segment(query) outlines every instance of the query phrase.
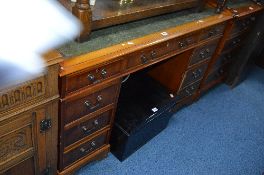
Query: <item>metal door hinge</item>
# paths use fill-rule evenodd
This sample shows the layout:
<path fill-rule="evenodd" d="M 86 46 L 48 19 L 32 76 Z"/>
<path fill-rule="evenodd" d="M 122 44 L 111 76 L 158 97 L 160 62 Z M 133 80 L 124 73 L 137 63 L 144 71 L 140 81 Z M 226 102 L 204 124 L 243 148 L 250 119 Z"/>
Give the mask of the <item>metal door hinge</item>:
<path fill-rule="evenodd" d="M 51 129 L 52 124 L 51 123 L 51 119 L 45 119 L 41 121 L 40 124 L 40 132 L 46 132 L 50 127 Z"/>

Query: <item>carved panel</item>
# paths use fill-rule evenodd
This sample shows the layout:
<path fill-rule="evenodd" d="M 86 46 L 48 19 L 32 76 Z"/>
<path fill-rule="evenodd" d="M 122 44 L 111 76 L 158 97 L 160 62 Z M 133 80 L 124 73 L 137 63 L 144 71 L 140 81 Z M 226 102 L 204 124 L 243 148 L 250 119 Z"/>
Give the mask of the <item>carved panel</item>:
<path fill-rule="evenodd" d="M 27 82 L 19 86 L 14 87 L 16 88 L 8 89 L 8 90 L 4 92 L 0 92 L 0 111 L 2 111 L 14 106 L 17 105 L 21 104 L 25 102 L 33 99 L 37 97 L 41 96 L 45 94 L 45 77 L 43 76 L 41 77 L 31 81 L 27 81 Z"/>
<path fill-rule="evenodd" d="M 32 127 L 28 126 L 27 127 L 12 133 L 4 136 L 0 138 L 0 165 L 6 161 L 10 160 L 11 158 L 19 156 L 19 154 L 23 153 L 25 151 L 33 146 L 32 141 L 32 137 L 31 128 Z"/>

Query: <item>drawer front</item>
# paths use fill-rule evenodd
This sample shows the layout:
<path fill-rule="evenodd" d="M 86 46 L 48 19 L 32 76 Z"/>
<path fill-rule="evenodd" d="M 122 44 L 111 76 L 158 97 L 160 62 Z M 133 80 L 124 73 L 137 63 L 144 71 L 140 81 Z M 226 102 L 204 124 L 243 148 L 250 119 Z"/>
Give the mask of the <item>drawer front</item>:
<path fill-rule="evenodd" d="M 81 94 L 74 98 L 65 100 L 62 104 L 62 110 L 64 114 L 63 113 L 62 119 L 64 120 L 64 124 L 70 123 L 71 122 L 82 117 L 83 116 L 95 111 L 99 109 L 115 102 L 117 95 L 119 87 L 119 84 L 115 84 L 107 87 L 90 94 L 84 94 L 86 93 Z"/>
<path fill-rule="evenodd" d="M 164 42 L 147 48 L 137 52 L 131 53 L 131 54 L 126 57 L 128 57 L 127 66 L 128 69 L 146 64 L 150 63 L 150 62 L 154 61 L 160 57 L 172 51 L 171 43 L 174 43 L 170 41 L 166 42 Z"/>
<path fill-rule="evenodd" d="M 66 153 L 64 153 L 63 158 L 63 168 L 64 168 L 72 164 L 76 161 L 77 161 L 82 158 L 83 158 L 88 155 L 92 153 L 93 151 L 97 150 L 107 144 L 107 142 L 108 130 L 99 135 L 94 138 L 93 138 L 85 143 L 84 143 L 77 147 Z"/>
<path fill-rule="evenodd" d="M 250 27 L 254 24 L 255 20 L 255 17 L 253 16 L 249 17 L 248 17 L 241 19 L 239 19 L 234 22 L 234 25 L 231 32 L 231 35 L 236 35 L 249 29 L 250 29 Z"/>
<path fill-rule="evenodd" d="M 204 40 L 215 37 L 223 35 L 226 24 L 227 23 L 222 23 L 224 24 L 219 24 L 208 28 L 203 31 L 200 37 L 200 40 Z"/>
<path fill-rule="evenodd" d="M 181 86 L 181 89 L 185 88 L 185 87 L 194 82 L 200 80 L 203 76 L 206 70 L 208 65 L 206 64 L 204 64 L 194 69 L 192 69 L 186 72 L 184 77 L 185 77 Z"/>
<path fill-rule="evenodd" d="M 79 74 L 71 75 L 66 77 L 66 93 L 69 93 L 77 90 L 84 87 L 88 87 L 91 85 L 93 85 L 103 81 L 104 80 L 112 77 L 120 73 L 122 68 L 123 63 L 122 61 L 119 61 L 112 63 L 98 68 L 93 70 L 84 72 Z"/>
<path fill-rule="evenodd" d="M 33 125 L 33 121 L 32 117 L 29 113 L 28 115 L 18 116 L 20 118 L 14 121 L 1 125 L 0 123 L 0 172 L 1 172 L 22 161 L 33 156 L 35 149 L 33 143 L 33 128 L 32 130 Z"/>
<path fill-rule="evenodd" d="M 137 52 L 131 54 L 126 57 L 128 57 L 127 64 L 127 68 L 129 69 L 134 68 L 138 66 L 140 66 L 151 63 L 151 62 L 155 61 L 161 57 L 172 52 L 175 52 L 187 49 L 192 46 L 198 43 L 198 35 L 199 34 L 195 33 L 194 34 L 188 35 L 181 38 L 178 38 L 167 41 L 153 46 Z"/>
<path fill-rule="evenodd" d="M 112 116 L 112 110 L 109 110 L 95 117 L 91 118 L 84 122 L 78 125 L 66 130 L 64 133 L 64 146 L 66 147 L 82 139 L 105 127 L 110 125 L 110 121 Z"/>
<path fill-rule="evenodd" d="M 191 96 L 195 94 L 196 90 L 199 88 L 200 82 L 201 81 L 199 81 L 195 83 L 191 85 L 190 85 L 187 87 L 179 91 L 177 95 L 177 101 L 179 101 L 183 99 Z"/>
<path fill-rule="evenodd" d="M 218 44 L 218 42 L 219 40 L 211 42 L 210 43 L 200 47 L 194 50 L 194 51 L 190 59 L 189 67 L 190 66 L 191 66 L 198 63 L 208 59 L 211 58 L 215 51 Z"/>

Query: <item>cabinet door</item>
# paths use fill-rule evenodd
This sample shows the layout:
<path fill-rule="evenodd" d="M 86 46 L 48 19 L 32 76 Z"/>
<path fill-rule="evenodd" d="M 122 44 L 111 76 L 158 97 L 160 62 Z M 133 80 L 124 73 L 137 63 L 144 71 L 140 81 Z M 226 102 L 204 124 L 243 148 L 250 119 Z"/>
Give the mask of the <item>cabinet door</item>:
<path fill-rule="evenodd" d="M 56 170 L 56 166 L 57 158 L 56 160 L 57 152 L 56 146 L 57 144 L 57 102 L 52 102 L 51 104 L 44 106 L 38 108 L 3 120 L 0 119 L 0 174 L 10 175 L 23 174 L 29 175 L 40 174 L 40 175 L 48 173 L 51 174 L 55 174 Z M 51 119 L 51 128 L 47 127 L 41 127 L 41 122 L 46 121 L 50 121 L 45 119 Z"/>

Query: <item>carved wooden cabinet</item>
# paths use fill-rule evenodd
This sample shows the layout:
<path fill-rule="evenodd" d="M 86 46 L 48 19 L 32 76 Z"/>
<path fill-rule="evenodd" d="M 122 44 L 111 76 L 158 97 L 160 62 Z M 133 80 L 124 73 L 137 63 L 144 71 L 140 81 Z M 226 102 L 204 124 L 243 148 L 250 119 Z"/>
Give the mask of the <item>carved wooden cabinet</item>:
<path fill-rule="evenodd" d="M 38 174 L 42 175 L 51 174 L 56 174 L 57 166 L 57 138 L 58 94 L 58 75 L 60 56 L 57 52 L 53 51 L 44 56 L 47 64 L 47 71 L 36 78 L 16 85 L 12 87 L 7 88 L 0 91 L 0 174 L 9 175 L 19 175 L 24 174 L 31 175 Z"/>

